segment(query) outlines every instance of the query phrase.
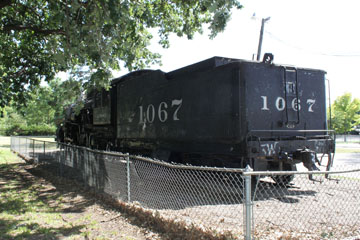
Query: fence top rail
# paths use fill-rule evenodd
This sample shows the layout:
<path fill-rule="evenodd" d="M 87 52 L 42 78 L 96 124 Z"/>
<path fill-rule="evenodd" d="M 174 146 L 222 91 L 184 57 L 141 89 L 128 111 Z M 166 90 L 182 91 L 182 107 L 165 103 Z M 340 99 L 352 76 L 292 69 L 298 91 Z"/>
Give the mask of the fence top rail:
<path fill-rule="evenodd" d="M 21 138 L 28 139 L 34 141 L 40 142 L 51 143 L 56 143 L 56 141 L 50 141 L 39 139 L 35 139 L 38 138 L 56 138 L 53 136 L 33 136 L 29 137 L 27 136 L 9 136 L 12 138 Z"/>
<path fill-rule="evenodd" d="M 337 171 L 245 171 L 243 174 L 243 175 L 248 176 L 254 176 L 265 175 L 295 175 L 295 174 L 299 175 L 318 174 L 335 174 L 348 173 L 359 172 L 360 174 L 360 168 L 356 168 L 358 169 L 345 170 Z"/>
<path fill-rule="evenodd" d="M 169 168 L 187 170 L 196 170 L 205 171 L 224 172 L 242 173 L 246 170 L 242 168 L 219 168 L 215 167 L 197 166 L 185 165 L 173 163 L 170 163 L 159 160 L 154 160 L 149 158 L 138 156 L 131 156 L 132 159 L 153 163 L 158 165 L 167 167 Z"/>
<path fill-rule="evenodd" d="M 161 160 L 157 159 L 151 159 L 146 157 L 133 155 L 129 155 L 128 153 L 115 152 L 96 150 L 81 146 L 76 146 L 68 144 L 61 143 L 61 145 L 73 148 L 83 149 L 88 151 L 94 153 L 123 158 L 126 158 L 133 159 L 150 163 L 174 169 L 189 170 L 211 171 L 216 172 L 224 172 L 241 173 L 245 171 L 243 168 L 219 168 L 215 167 L 199 166 L 184 165 L 180 164 L 165 162 Z"/>
<path fill-rule="evenodd" d="M 55 138 L 55 135 L 39 136 L 41 135 L 37 136 L 25 136 L 17 135 L 13 135 L 9 137 L 16 138 L 31 138 L 29 139 L 34 138 Z"/>
<path fill-rule="evenodd" d="M 133 155 L 129 155 L 128 153 L 115 152 L 96 150 L 81 146 L 75 146 L 70 144 L 60 143 L 60 145 L 73 148 L 83 149 L 90 152 L 111 156 L 126 158 L 138 160 L 170 168 L 174 169 L 191 170 L 209 171 L 218 172 L 224 172 L 241 173 L 245 176 L 273 175 L 291 175 L 295 174 L 299 175 L 320 174 L 336 174 L 345 173 L 360 172 L 360 168 L 348 170 L 334 171 L 247 171 L 243 168 L 222 168 L 201 166 L 197 166 L 177 164 L 166 162 L 156 159 L 151 159 L 146 157 Z M 36 141 L 52 143 L 57 143 L 53 142 L 35 139 L 23 136 L 10 136 L 17 138 L 25 138 Z"/>

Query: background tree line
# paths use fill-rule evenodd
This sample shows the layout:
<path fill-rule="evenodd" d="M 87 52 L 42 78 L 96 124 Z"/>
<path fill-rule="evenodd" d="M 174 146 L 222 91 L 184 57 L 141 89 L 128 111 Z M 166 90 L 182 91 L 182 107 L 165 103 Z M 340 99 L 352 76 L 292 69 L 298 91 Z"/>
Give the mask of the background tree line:
<path fill-rule="evenodd" d="M 353 99 L 351 93 L 345 93 L 345 94 L 337 98 L 334 102 L 331 107 L 331 129 L 335 130 L 337 134 L 343 134 L 356 133 L 355 128 L 360 125 L 360 99 L 355 98 Z"/>
<path fill-rule="evenodd" d="M 71 104 L 81 100 L 79 97 L 83 91 L 79 82 L 75 80 L 62 81 L 58 78 L 49 82 L 48 85 L 37 88 L 30 92 L 26 106 L 22 107 L 18 107 L 18 105 L 8 106 L 2 109 L 3 113 L 0 119 L 0 135 L 51 135 L 55 134 L 56 126 L 64 118 L 64 109 Z M 329 110 L 328 117 L 331 111 L 330 127 L 338 134 L 356 133 L 355 127 L 360 125 L 360 99 L 353 99 L 350 93 L 346 93 L 336 99 Z"/>
<path fill-rule="evenodd" d="M 0 135 L 31 135 L 35 136 L 42 135 L 54 135 L 56 130 L 56 125 L 60 123 L 64 116 L 64 109 L 71 104 L 79 100 L 79 96 L 81 96 L 81 85 L 79 82 L 72 80 L 62 81 L 58 78 L 56 78 L 45 85 L 32 90 L 29 94 L 25 105 L 11 104 L 1 109 L 2 111 L 0 122 Z"/>

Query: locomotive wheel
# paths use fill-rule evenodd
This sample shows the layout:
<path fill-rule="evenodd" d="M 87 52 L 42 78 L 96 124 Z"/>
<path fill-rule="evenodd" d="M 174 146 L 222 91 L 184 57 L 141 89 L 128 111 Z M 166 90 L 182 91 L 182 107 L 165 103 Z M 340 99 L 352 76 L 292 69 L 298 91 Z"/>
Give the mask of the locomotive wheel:
<path fill-rule="evenodd" d="M 294 175 L 292 174 L 290 175 L 279 175 L 271 176 L 271 177 L 276 183 L 277 184 L 281 186 L 285 186 L 289 185 L 292 180 L 294 179 Z M 284 171 L 296 171 L 296 165 L 286 164 L 284 164 Z"/>

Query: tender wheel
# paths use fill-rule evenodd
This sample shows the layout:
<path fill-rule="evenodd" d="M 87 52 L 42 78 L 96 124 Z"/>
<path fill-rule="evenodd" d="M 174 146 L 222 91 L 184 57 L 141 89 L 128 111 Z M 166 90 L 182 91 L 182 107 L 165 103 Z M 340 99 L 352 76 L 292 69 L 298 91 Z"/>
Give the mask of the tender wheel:
<path fill-rule="evenodd" d="M 289 185 L 292 180 L 294 179 L 294 175 L 292 174 L 290 175 L 279 175 L 271 176 L 271 177 L 276 183 L 277 184 L 281 186 L 285 186 Z M 296 165 L 286 164 L 284 164 L 284 171 L 296 171 Z"/>
<path fill-rule="evenodd" d="M 276 183 L 277 184 L 282 186 L 286 186 L 294 179 L 294 175 L 279 175 L 277 176 L 272 176 L 272 178 Z"/>

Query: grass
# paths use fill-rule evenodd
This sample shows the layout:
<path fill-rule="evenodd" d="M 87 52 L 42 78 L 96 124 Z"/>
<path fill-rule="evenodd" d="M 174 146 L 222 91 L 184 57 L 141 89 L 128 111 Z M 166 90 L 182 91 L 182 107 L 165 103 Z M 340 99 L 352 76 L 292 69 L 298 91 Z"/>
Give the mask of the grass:
<path fill-rule="evenodd" d="M 358 148 L 336 148 L 336 153 L 360 153 L 360 147 Z"/>
<path fill-rule="evenodd" d="M 0 164 L 1 168 L 8 168 L 11 166 L 7 164 L 21 163 L 22 161 L 13 153 L 8 149 L 0 148 Z"/>
<path fill-rule="evenodd" d="M 0 149 L 3 148 L 10 148 L 10 137 L 4 137 L 0 136 Z"/>
<path fill-rule="evenodd" d="M 48 238 L 56 236 L 57 234 L 69 231 L 73 231 L 73 226 L 63 222 L 59 213 L 56 212 L 56 209 L 50 207 L 36 196 L 36 187 L 35 189 L 31 186 L 23 186 L 21 182 L 14 180 L 16 181 L 11 181 L 2 186 L 2 190 L 0 194 L 0 207 L 2 210 L 0 214 L 0 234 L 3 239 L 20 239 L 34 237 Z"/>
<path fill-rule="evenodd" d="M 10 168 L 11 165 L 15 164 L 22 163 L 22 162 L 15 154 L 10 151 L 10 137 L 0 137 L 0 169 L 6 169 Z"/>
<path fill-rule="evenodd" d="M 98 221 L 94 219 L 92 214 L 82 215 L 82 207 L 88 204 L 82 200 L 79 202 L 75 202 L 71 199 L 64 197 L 60 192 L 59 187 L 71 192 L 65 185 L 51 185 L 43 179 L 34 177 L 31 173 L 32 168 L 16 155 L 10 151 L 10 137 L 0 137 L 0 240 L 25 239 L 109 239 L 103 236 Z"/>
<path fill-rule="evenodd" d="M 360 153 L 360 143 L 358 142 L 337 142 L 336 145 L 336 153 Z"/>
<path fill-rule="evenodd" d="M 53 199 L 56 207 L 50 206 L 47 202 L 48 199 L 39 196 L 39 192 L 42 192 L 44 187 L 40 184 L 27 179 L 22 174 L 18 172 L 21 165 L 24 164 L 23 161 L 10 151 L 6 146 L 9 144 L 6 138 L 0 136 L 0 239 L 49 239 L 60 238 L 64 236 L 71 237 L 81 236 L 81 230 L 86 226 L 79 224 L 74 226 L 67 222 L 63 221 L 61 214 L 57 206 L 61 206 L 57 199 Z"/>
<path fill-rule="evenodd" d="M 340 141 L 336 141 L 337 144 L 360 144 L 360 142 L 358 141 L 346 141 L 348 142 Z"/>
<path fill-rule="evenodd" d="M 31 137 L 29 138 L 42 141 L 51 142 L 55 142 L 55 138 L 51 137 L 37 137 L 33 138 Z"/>

